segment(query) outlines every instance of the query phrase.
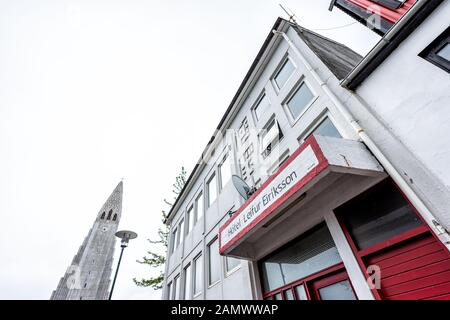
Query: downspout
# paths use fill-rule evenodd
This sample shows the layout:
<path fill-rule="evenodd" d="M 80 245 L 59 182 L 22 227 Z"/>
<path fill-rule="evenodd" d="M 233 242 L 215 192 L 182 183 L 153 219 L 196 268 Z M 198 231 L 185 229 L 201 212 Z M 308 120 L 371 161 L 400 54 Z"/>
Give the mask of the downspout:
<path fill-rule="evenodd" d="M 347 120 L 356 133 L 378 160 L 409 200 L 421 215 L 430 228 L 447 248 L 450 252 L 450 236 L 444 228 L 439 223 L 428 208 L 416 194 L 388 159 L 384 155 L 373 140 L 369 137 L 365 131 L 354 118 L 344 105 L 330 89 L 325 81 L 323 81 L 307 60 L 303 56 L 294 44 L 284 32 L 273 30 L 274 34 L 282 36 L 297 55 L 307 69 L 331 100 L 344 118 Z"/>

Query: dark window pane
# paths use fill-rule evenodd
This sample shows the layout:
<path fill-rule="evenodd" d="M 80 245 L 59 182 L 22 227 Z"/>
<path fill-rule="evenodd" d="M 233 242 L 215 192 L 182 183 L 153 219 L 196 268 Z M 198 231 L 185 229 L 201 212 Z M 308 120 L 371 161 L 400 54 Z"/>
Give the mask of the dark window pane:
<path fill-rule="evenodd" d="M 442 47 L 436 54 L 440 57 L 447 60 L 448 61 L 450 61 L 450 43 L 448 43 Z"/>
<path fill-rule="evenodd" d="M 261 264 L 265 291 L 270 291 L 312 274 L 342 261 L 336 248 L 331 236 L 325 224 L 321 224 L 320 226 L 308 232 L 271 256 L 262 260 Z"/>
<path fill-rule="evenodd" d="M 363 249 L 376 244 L 419 226 L 423 223 L 414 212 L 409 204 L 390 179 L 382 182 L 338 208 L 336 212 L 342 217 L 343 221 L 359 249 Z"/>

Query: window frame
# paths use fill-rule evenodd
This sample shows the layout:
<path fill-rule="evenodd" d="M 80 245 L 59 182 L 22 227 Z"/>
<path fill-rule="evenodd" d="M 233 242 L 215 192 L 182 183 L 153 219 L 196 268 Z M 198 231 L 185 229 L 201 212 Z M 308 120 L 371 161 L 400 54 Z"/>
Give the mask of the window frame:
<path fill-rule="evenodd" d="M 251 110 L 254 120 L 255 123 L 260 122 L 263 117 L 264 114 L 267 113 L 268 110 L 270 110 L 270 106 L 272 105 L 271 101 L 265 90 L 263 90 L 259 95 L 251 108 Z M 259 119 L 256 110 L 257 110 L 264 98 L 265 98 L 268 100 L 268 104 L 269 106 L 267 110 L 265 110 L 261 113 Z"/>
<path fill-rule="evenodd" d="M 187 206 L 186 213 L 185 221 L 186 229 L 186 236 L 190 234 L 194 227 L 196 221 L 195 220 L 195 209 L 194 207 L 195 203 L 191 203 L 191 204 Z"/>
<path fill-rule="evenodd" d="M 279 94 L 282 89 L 286 87 L 286 85 L 292 78 L 298 68 L 293 59 L 292 60 L 290 56 L 287 52 L 277 66 L 275 70 L 270 78 L 270 80 L 277 94 Z M 275 79 L 278 75 L 284 66 L 287 62 L 288 61 L 292 64 L 294 68 L 292 72 L 286 80 L 283 86 L 279 87 Z"/>
<path fill-rule="evenodd" d="M 183 300 L 192 300 L 193 296 L 192 279 L 192 265 L 193 264 L 189 263 L 183 267 Z M 189 292 L 187 292 L 187 285 L 186 285 L 189 281 Z M 189 274 L 189 277 L 186 275 Z M 188 293 L 188 297 L 187 295 Z"/>
<path fill-rule="evenodd" d="M 227 257 L 226 255 L 225 259 L 221 259 L 225 262 L 224 263 L 225 277 L 227 277 L 231 275 L 241 268 L 242 264 L 242 260 L 237 258 L 231 257 Z M 235 259 L 239 261 L 238 264 L 229 270 L 228 269 L 228 265 L 227 260 L 229 259 L 231 258 Z"/>
<path fill-rule="evenodd" d="M 445 46 L 450 44 L 450 26 L 449 26 L 419 54 L 420 57 L 450 74 L 450 61 L 444 58 L 440 57 L 437 53 Z"/>
<path fill-rule="evenodd" d="M 218 251 L 217 253 L 218 257 L 218 264 L 217 264 L 219 269 L 217 273 L 218 275 L 218 280 L 217 280 L 213 282 L 211 280 L 211 256 L 212 258 L 211 251 L 211 245 L 216 242 L 217 242 L 217 246 L 219 250 L 219 240 L 217 236 L 212 239 L 212 240 L 208 242 L 207 247 L 207 262 L 206 260 L 207 268 L 207 278 L 208 288 L 210 288 L 216 285 L 221 282 L 221 272 L 220 268 L 221 268 L 222 260 L 220 255 Z"/>
<path fill-rule="evenodd" d="M 313 88 L 307 79 L 303 75 L 294 87 L 292 89 L 282 102 L 283 111 L 284 111 L 288 119 L 291 126 L 294 126 L 303 116 L 311 107 L 316 101 L 319 97 L 317 93 Z M 288 103 L 292 100 L 296 93 L 300 90 L 303 85 L 305 85 L 311 93 L 313 98 L 309 101 L 297 117 L 295 118 L 290 109 Z"/>
<path fill-rule="evenodd" d="M 178 231 L 178 224 L 176 224 L 176 225 L 172 231 L 171 232 L 172 243 L 171 248 L 171 253 L 173 254 L 176 250 L 178 246 L 177 241 L 179 229 Z"/>
<path fill-rule="evenodd" d="M 201 218 L 202 218 L 205 212 L 205 199 L 204 194 L 205 194 L 204 190 L 199 191 L 194 199 L 194 224 L 198 224 L 196 223 L 200 220 L 198 219 Z M 200 197 L 202 198 L 200 202 L 202 203 L 202 212 L 200 216 L 197 214 L 199 213 L 198 206 L 199 201 L 198 201 Z"/>
<path fill-rule="evenodd" d="M 216 201 L 219 195 L 219 188 L 217 174 L 216 170 L 212 170 L 214 171 L 211 173 L 206 181 L 207 199 L 208 208 L 210 208 L 212 204 Z M 211 194 L 210 185 L 212 180 L 214 180 L 216 186 L 215 187 L 215 193 L 216 193 L 215 197 L 213 201 L 211 201 L 210 192 Z"/>
<path fill-rule="evenodd" d="M 201 295 L 203 291 L 204 281 L 204 268 L 204 261 L 202 253 L 199 253 L 198 255 L 194 257 L 193 262 L 193 267 L 192 271 L 193 273 L 193 277 L 192 296 L 193 294 L 192 299 L 193 299 Z M 200 277 L 201 281 L 200 285 L 200 289 L 197 293 L 196 290 L 197 270 L 198 265 L 197 262 L 200 259 L 202 259 L 199 263 L 202 269 L 200 273 Z"/>
<path fill-rule="evenodd" d="M 342 129 L 337 125 L 335 120 L 329 110 L 325 110 L 325 112 L 323 113 L 313 121 L 307 129 L 303 131 L 303 132 L 297 139 L 300 145 L 305 142 L 305 141 L 312 133 L 314 131 L 320 126 L 320 124 L 328 118 L 332 123 L 338 132 L 342 137 L 344 140 L 346 137 L 343 133 Z"/>
<path fill-rule="evenodd" d="M 180 300 L 180 293 L 179 295 L 180 287 L 180 283 L 181 279 L 180 274 L 178 274 L 173 278 L 172 282 L 173 286 L 172 291 L 172 300 Z M 178 294 L 178 298 L 177 296 Z"/>
<path fill-rule="evenodd" d="M 231 177 L 233 174 L 231 163 L 231 161 L 229 161 L 229 168 L 230 176 L 228 180 L 227 181 L 223 181 L 222 172 L 222 168 L 224 164 L 227 160 L 231 160 L 231 152 L 225 152 L 224 156 L 221 157 L 221 161 L 219 165 L 218 166 L 219 180 L 220 178 L 219 184 L 220 190 L 219 188 L 219 193 L 220 193 L 228 182 L 231 181 Z"/>
<path fill-rule="evenodd" d="M 183 244 L 185 236 L 185 230 L 184 217 L 180 219 L 178 223 L 179 235 L 178 237 L 179 239 L 177 246 L 177 247 Z"/>
<path fill-rule="evenodd" d="M 264 159 L 268 158 L 271 153 L 272 155 L 273 147 L 274 147 L 280 143 L 284 138 L 284 134 L 279 123 L 274 113 L 261 130 L 261 131 L 258 135 L 259 147 L 259 151 L 261 155 L 262 155 Z M 275 126 L 276 124 L 278 127 L 278 135 L 276 138 L 272 139 L 270 143 L 264 148 L 263 143 L 263 138 L 268 134 L 269 130 L 267 130 L 267 128 Z M 271 125 L 273 121 L 274 123 L 275 124 Z M 270 151 L 267 150 L 270 149 Z"/>

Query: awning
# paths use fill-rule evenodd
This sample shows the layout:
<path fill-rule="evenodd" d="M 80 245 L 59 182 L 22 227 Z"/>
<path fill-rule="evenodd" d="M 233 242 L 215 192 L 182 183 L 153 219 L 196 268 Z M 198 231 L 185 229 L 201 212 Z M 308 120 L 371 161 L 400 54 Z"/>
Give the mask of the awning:
<path fill-rule="evenodd" d="M 271 228 L 268 228 L 275 220 L 293 205 L 299 207 L 298 203 L 310 201 L 310 194 L 314 194 L 315 199 L 320 198 L 322 192 L 339 180 L 342 184 L 342 176 L 353 176 L 373 178 L 385 177 L 383 168 L 367 149 L 363 143 L 352 140 L 313 135 L 306 140 L 283 164 L 276 173 L 271 176 L 219 229 L 220 254 L 250 259 L 257 259 L 257 254 L 251 250 L 255 241 Z"/>

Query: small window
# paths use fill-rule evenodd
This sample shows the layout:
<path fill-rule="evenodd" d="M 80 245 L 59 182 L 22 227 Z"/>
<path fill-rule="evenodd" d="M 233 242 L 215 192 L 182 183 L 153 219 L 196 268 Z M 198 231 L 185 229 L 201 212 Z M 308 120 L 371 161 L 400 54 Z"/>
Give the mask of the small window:
<path fill-rule="evenodd" d="M 178 245 L 183 243 L 185 234 L 184 224 L 184 220 L 183 218 L 179 224 L 179 238 Z"/>
<path fill-rule="evenodd" d="M 178 300 L 180 298 L 179 295 L 180 280 L 180 276 L 178 275 L 174 278 L 173 293 L 173 300 Z"/>
<path fill-rule="evenodd" d="M 210 178 L 208 182 L 207 181 L 208 195 L 208 207 L 212 206 L 211 205 L 215 200 L 217 196 L 217 184 L 215 172 Z"/>
<path fill-rule="evenodd" d="M 194 221 L 194 206 L 192 205 L 188 208 L 187 213 L 186 221 L 187 227 L 187 234 L 189 234 L 193 228 L 195 222 Z"/>
<path fill-rule="evenodd" d="M 87 283 L 84 283 L 84 288 L 88 287 L 87 286 Z"/>
<path fill-rule="evenodd" d="M 208 272 L 209 278 L 208 284 L 211 285 L 215 284 L 216 282 L 220 281 L 220 259 L 219 250 L 218 239 L 216 238 L 215 240 L 208 245 Z"/>
<path fill-rule="evenodd" d="M 219 167 L 220 176 L 221 188 L 222 189 L 231 178 L 231 168 L 230 157 L 231 156 L 227 155 Z"/>
<path fill-rule="evenodd" d="M 327 117 L 319 123 L 305 138 L 304 140 L 306 140 L 310 135 L 314 134 L 323 136 L 327 136 L 339 138 L 343 138 L 333 123 L 329 118 L 330 117 Z"/>
<path fill-rule="evenodd" d="M 281 89 L 286 83 L 293 73 L 295 69 L 294 65 L 293 64 L 290 60 L 289 58 L 286 58 L 282 65 L 276 73 L 274 77 L 274 81 L 278 89 Z"/>
<path fill-rule="evenodd" d="M 194 282 L 193 280 L 194 288 L 194 297 L 202 292 L 203 278 L 203 262 L 202 255 L 200 255 L 195 258 L 194 263 Z"/>
<path fill-rule="evenodd" d="M 178 230 L 179 229 L 175 228 L 172 233 L 172 252 L 174 252 L 178 245 Z"/>
<path fill-rule="evenodd" d="M 104 219 L 105 218 L 105 214 L 107 213 L 103 212 L 101 215 L 101 219 Z"/>
<path fill-rule="evenodd" d="M 202 217 L 204 210 L 203 197 L 203 193 L 200 193 L 196 199 L 196 214 L 195 221 L 197 221 Z"/>
<path fill-rule="evenodd" d="M 418 55 L 420 56 L 438 67 L 450 73 L 450 27 L 449 27 L 423 51 Z"/>
<path fill-rule="evenodd" d="M 314 97 L 314 95 L 305 82 L 303 81 L 286 104 L 286 106 L 289 112 L 291 117 L 294 121 L 298 119 L 306 109 L 311 103 Z"/>
<path fill-rule="evenodd" d="M 226 257 L 226 266 L 227 272 L 233 271 L 235 269 L 240 265 L 240 260 L 232 257 Z"/>
<path fill-rule="evenodd" d="M 280 140 L 283 138 L 283 134 L 277 120 L 274 118 L 270 120 L 268 124 L 261 134 L 261 146 L 262 154 L 265 156 L 269 155 L 272 149 L 278 142 Z"/>
<path fill-rule="evenodd" d="M 184 268 L 184 300 L 190 300 L 192 297 L 191 274 L 192 275 L 191 269 L 191 265 L 190 264 Z"/>
<path fill-rule="evenodd" d="M 259 121 L 264 113 L 270 108 L 270 104 L 269 100 L 265 94 L 263 94 L 257 101 L 257 102 L 253 110 L 256 120 Z"/>
<path fill-rule="evenodd" d="M 114 214 L 113 219 L 113 221 L 116 221 L 117 219 L 117 214 Z"/>
<path fill-rule="evenodd" d="M 110 220 L 112 215 L 112 211 L 111 209 L 108 213 L 107 220 Z"/>
<path fill-rule="evenodd" d="M 170 282 L 167 287 L 167 299 L 170 300 L 172 299 L 172 282 Z"/>

